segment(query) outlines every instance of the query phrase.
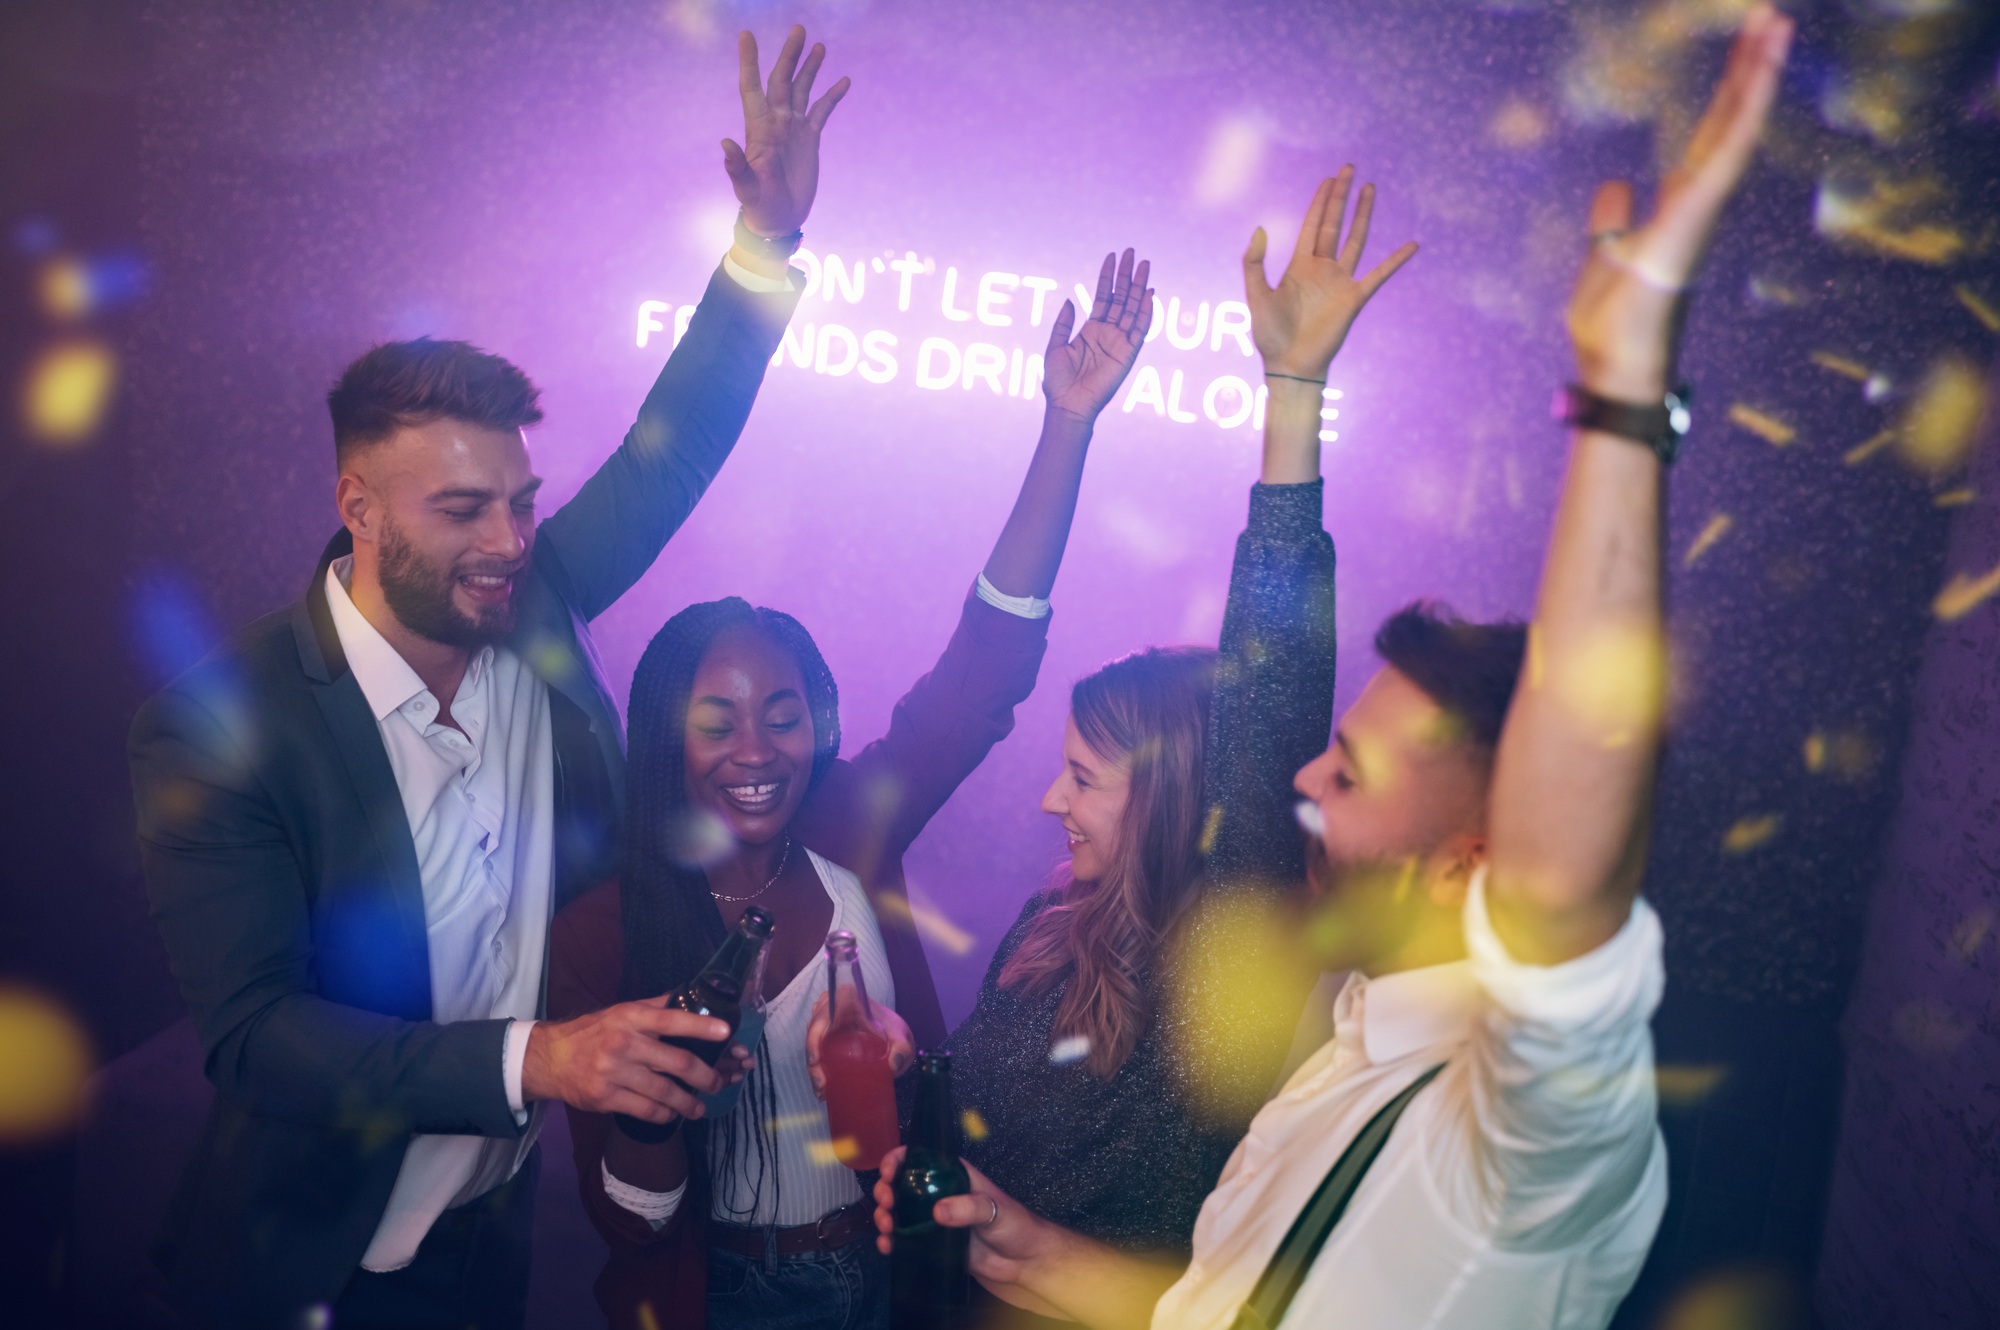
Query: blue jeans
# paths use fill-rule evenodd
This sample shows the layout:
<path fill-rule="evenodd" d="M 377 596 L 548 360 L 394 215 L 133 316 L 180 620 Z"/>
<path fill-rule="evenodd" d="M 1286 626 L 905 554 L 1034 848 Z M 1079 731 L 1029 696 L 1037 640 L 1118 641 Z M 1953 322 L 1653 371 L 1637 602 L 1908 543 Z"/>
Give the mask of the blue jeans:
<path fill-rule="evenodd" d="M 831 1252 L 751 1257 L 711 1246 L 708 1252 L 707 1314 L 710 1330 L 887 1330 L 889 1323 L 889 1267 L 870 1236 Z"/>

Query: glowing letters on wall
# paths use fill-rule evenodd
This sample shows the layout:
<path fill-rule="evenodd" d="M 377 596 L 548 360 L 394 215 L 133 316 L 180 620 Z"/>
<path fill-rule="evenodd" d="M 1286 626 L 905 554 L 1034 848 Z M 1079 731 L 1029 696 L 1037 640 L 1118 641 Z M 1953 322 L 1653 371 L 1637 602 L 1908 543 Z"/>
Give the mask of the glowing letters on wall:
<path fill-rule="evenodd" d="M 854 260 L 801 248 L 792 259 L 806 281 L 801 306 L 770 363 L 830 378 L 854 377 L 877 387 L 903 379 L 919 390 L 979 392 L 1020 401 L 1040 396 L 1046 335 L 1011 334 L 1026 344 L 1006 345 L 984 329 L 1038 329 L 1055 317 L 1061 284 L 1053 278 L 995 270 L 973 275 L 905 249 Z M 1255 358 L 1248 307 L 1240 300 L 1194 301 L 1156 295 L 1153 323 L 1145 340 L 1153 345 L 1124 387 L 1119 408 L 1126 414 L 1147 411 L 1178 426 L 1205 422 L 1224 431 L 1262 430 L 1268 389 L 1254 382 L 1255 370 L 1216 372 L 1217 364 Z M 677 346 L 695 307 L 648 299 L 638 304 L 634 344 L 644 350 L 655 336 L 670 334 Z M 893 292 L 896 314 L 920 325 L 901 334 L 882 327 L 860 328 L 814 316 L 819 304 L 884 309 Z M 1334 442 L 1340 389 L 1327 389 L 1320 439 Z M 1073 282 L 1070 294 L 1082 319 L 1090 312 L 1091 290 Z M 931 297 L 942 325 L 922 326 Z"/>

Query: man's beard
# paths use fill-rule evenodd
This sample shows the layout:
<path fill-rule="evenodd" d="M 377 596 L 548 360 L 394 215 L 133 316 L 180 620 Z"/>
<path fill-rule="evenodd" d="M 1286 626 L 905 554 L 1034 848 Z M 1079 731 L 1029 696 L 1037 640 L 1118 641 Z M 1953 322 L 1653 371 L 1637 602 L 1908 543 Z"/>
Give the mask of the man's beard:
<path fill-rule="evenodd" d="M 502 642 L 512 634 L 516 616 L 512 583 L 506 604 L 482 610 L 477 617 L 468 616 L 457 608 L 453 595 L 459 571 L 452 568 L 440 568 L 423 557 L 394 522 L 385 520 L 380 550 L 379 577 L 386 603 L 403 626 L 423 637 L 448 646 L 473 648 Z M 497 575 L 500 570 L 475 568 L 472 573 Z"/>

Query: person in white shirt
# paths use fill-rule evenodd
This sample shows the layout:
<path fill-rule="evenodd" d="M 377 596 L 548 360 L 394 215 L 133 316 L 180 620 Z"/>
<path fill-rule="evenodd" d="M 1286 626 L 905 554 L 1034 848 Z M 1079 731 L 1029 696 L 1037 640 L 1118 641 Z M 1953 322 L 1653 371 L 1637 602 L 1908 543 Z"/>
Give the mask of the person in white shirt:
<path fill-rule="evenodd" d="M 729 455 L 803 286 L 787 266 L 816 192 L 820 134 L 848 81 L 810 95 L 825 52 L 795 27 L 764 86 L 748 33 L 738 54 L 746 141 L 724 143 L 724 164 L 743 207 L 735 240 L 623 443 L 565 506 L 540 523 L 524 428 L 541 420 L 537 389 L 516 366 L 462 342 L 389 342 L 356 359 L 330 394 L 340 526 L 299 602 L 244 629 L 142 707 L 133 725 L 130 755 L 149 898 L 201 1038 L 215 1102 L 156 1249 L 180 1307 L 196 1325 L 510 1326 L 524 1318 L 536 1137 L 545 1100 L 660 1120 L 701 1110 L 692 1092 L 718 1089 L 716 1073 L 658 1037 L 720 1038 L 721 1025 L 636 1000 L 570 1021 L 540 1021 L 551 913 L 606 871 L 624 804 L 624 737 L 586 625 L 643 575 Z"/>
<path fill-rule="evenodd" d="M 1104 1327 L 1211 1330 L 1317 1326 L 1602 1328 L 1637 1275 L 1665 1204 L 1665 1160 L 1656 1125 L 1649 1018 L 1663 987 L 1658 919 L 1639 897 L 1664 690 L 1660 525 L 1664 469 L 1686 424 L 1670 391 L 1680 300 L 1724 204 L 1749 165 L 1776 91 L 1793 24 L 1766 3 L 1748 13 L 1717 92 L 1645 225 L 1634 228 L 1630 186 L 1603 186 L 1589 211 L 1590 251 L 1567 313 L 1579 369 L 1565 418 L 1576 427 L 1519 685 L 1489 755 L 1476 731 L 1399 668 L 1384 669 L 1344 718 L 1334 747 L 1298 774 L 1303 819 L 1321 847 L 1304 911 L 1328 961 L 1355 969 L 1335 1004 L 1335 1035 L 1258 1115 L 1204 1206 L 1185 1271 L 1130 1258 L 1046 1223 L 978 1177 L 972 1194 L 938 1203 L 938 1222 L 973 1229 L 973 1271 L 988 1288 L 1024 1309 Z M 1320 378 L 1336 346 L 1311 337 L 1352 283 L 1353 265 L 1335 259 L 1341 209 L 1322 185 L 1285 278 L 1274 291 L 1263 284 L 1261 232 L 1248 253 L 1250 302 L 1269 374 Z M 876 1191 L 884 1249 L 892 1229 L 886 1184 Z M 1267 433 L 1267 462 L 1287 441 Z"/>

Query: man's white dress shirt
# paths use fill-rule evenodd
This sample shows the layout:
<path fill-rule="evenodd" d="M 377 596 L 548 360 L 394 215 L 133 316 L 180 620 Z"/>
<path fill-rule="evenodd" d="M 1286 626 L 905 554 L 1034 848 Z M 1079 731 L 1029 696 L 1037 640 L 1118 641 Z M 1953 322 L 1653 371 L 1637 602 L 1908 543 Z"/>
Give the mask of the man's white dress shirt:
<path fill-rule="evenodd" d="M 1599 1329 L 1637 1278 L 1666 1200 L 1665 1149 L 1657 1127 L 1650 1019 L 1663 989 L 1660 924 L 1643 899 L 1616 936 L 1591 953 L 1550 968 L 1512 959 L 1489 926 L 1482 870 L 1473 881 L 1463 913 L 1469 960 L 1374 978 L 1351 977 L 1335 1001 L 1335 1035 L 1256 1116 L 1199 1215 L 1190 1268 L 1155 1307 L 1154 1330 L 1226 1330 L 1304 1205 L 1366 1122 L 1426 1069 L 1444 1062 L 1444 1071 L 1410 1103 L 1299 1289 L 1281 1326 L 1384 1330 Z"/>
<path fill-rule="evenodd" d="M 346 660 L 376 720 L 414 840 L 424 901 L 434 1021 L 511 1018 L 500 1068 L 508 1103 L 526 1129 L 518 1139 L 418 1134 L 409 1144 L 385 1212 L 360 1264 L 369 1271 L 389 1271 L 408 1264 L 441 1212 L 476 1198 L 512 1177 L 534 1144 L 541 1118 L 524 1110 L 521 1081 L 528 1034 L 541 1003 L 552 898 L 553 754 L 546 686 L 512 651 L 486 646 L 473 657 L 449 711 L 463 733 L 440 720 L 438 701 L 407 662 L 355 608 L 347 591 L 351 556 L 330 566 L 324 589 Z"/>

